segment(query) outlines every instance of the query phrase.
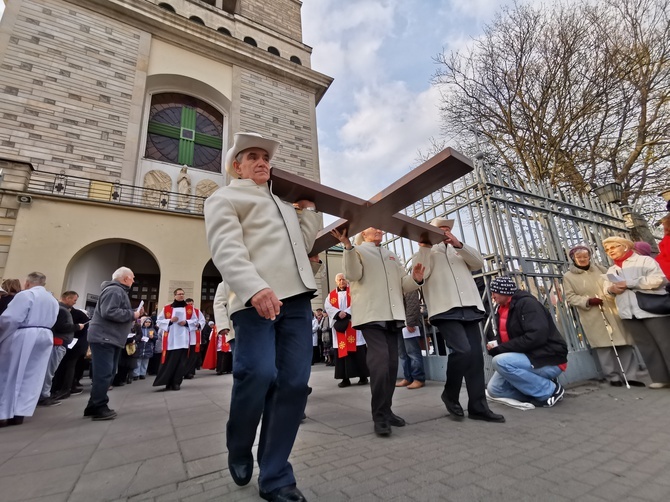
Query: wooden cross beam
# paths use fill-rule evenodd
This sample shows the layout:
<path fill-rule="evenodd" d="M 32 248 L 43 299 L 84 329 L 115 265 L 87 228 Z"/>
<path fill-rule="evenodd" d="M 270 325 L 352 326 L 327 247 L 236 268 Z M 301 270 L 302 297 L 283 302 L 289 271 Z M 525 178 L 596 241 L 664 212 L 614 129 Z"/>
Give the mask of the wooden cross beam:
<path fill-rule="evenodd" d="M 390 233 L 419 242 L 440 243 L 444 238 L 443 231 L 426 223 L 398 212 L 473 170 L 473 164 L 469 159 L 451 148 L 447 148 L 425 162 L 367 201 L 277 168 L 272 168 L 271 174 L 273 194 L 290 203 L 303 199 L 313 201 L 319 211 L 342 218 L 320 232 L 310 253 L 314 255 L 339 243 L 329 232 L 333 229 L 348 228 L 348 235 L 351 236 L 369 227 L 375 227 Z"/>

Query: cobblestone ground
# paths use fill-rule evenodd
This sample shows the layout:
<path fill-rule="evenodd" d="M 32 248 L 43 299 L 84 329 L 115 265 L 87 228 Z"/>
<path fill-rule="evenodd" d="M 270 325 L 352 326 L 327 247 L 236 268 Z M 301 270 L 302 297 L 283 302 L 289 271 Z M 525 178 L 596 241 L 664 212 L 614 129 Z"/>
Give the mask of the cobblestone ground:
<path fill-rule="evenodd" d="M 670 390 L 616 388 L 592 382 L 568 390 L 565 399 L 554 408 L 520 411 L 492 403 L 492 409 L 507 416 L 504 425 L 466 420 L 457 423 L 448 418 L 439 397 L 443 384 L 430 382 L 420 390 L 396 389 L 394 411 L 408 421 L 408 427 L 394 429 L 390 438 L 378 438 L 373 434 L 369 408 L 370 392 L 367 385 L 338 389 L 331 368 L 315 365 L 311 381 L 314 390 L 291 458 L 302 491 L 310 501 L 585 501 L 670 501 Z M 0 501 L 38 501 L 173 501 L 259 501 L 256 476 L 247 487 L 236 487 L 227 472 L 224 434 L 232 377 L 204 370 L 193 380 L 185 381 L 180 392 L 156 392 L 148 379 L 110 391 L 111 405 L 120 415 L 114 422 L 95 422 L 81 418 L 88 393 L 71 397 L 55 408 L 38 408 L 36 415 L 22 426 L 0 429 Z"/>

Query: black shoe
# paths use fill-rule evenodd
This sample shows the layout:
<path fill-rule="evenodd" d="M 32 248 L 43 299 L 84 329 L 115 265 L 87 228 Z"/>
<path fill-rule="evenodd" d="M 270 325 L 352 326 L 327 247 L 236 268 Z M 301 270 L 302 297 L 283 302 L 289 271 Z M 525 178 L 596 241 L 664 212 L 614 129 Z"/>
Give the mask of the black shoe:
<path fill-rule="evenodd" d="M 447 410 L 452 417 L 459 419 L 465 417 L 464 411 L 460 403 L 451 401 L 446 397 L 446 393 L 442 392 L 441 398 L 446 407 Z"/>
<path fill-rule="evenodd" d="M 390 424 L 386 421 L 374 421 L 374 432 L 379 436 L 387 436 L 391 435 L 392 431 Z"/>
<path fill-rule="evenodd" d="M 141 376 L 143 375 L 139 376 L 140 381 L 141 380 L 145 380 L 146 378 L 146 376 Z"/>
<path fill-rule="evenodd" d="M 644 382 L 632 380 L 629 380 L 628 382 L 631 387 L 644 387 L 646 386 Z"/>
<path fill-rule="evenodd" d="M 91 417 L 100 414 L 98 410 L 86 408 L 83 415 L 85 417 Z M 106 406 L 103 411 L 115 412 L 114 410 L 110 409 Z"/>
<path fill-rule="evenodd" d="M 73 387 L 70 392 L 70 396 L 79 395 L 83 393 L 83 387 Z"/>
<path fill-rule="evenodd" d="M 559 383 L 555 381 L 556 388 L 553 394 L 547 399 L 542 401 L 534 399 L 531 402 L 537 407 L 552 407 L 556 404 L 563 399 L 564 393 L 565 392 L 563 386 Z"/>
<path fill-rule="evenodd" d="M 397 427 L 403 427 L 406 425 L 406 421 L 402 418 L 398 416 L 391 412 L 387 420 L 389 424 L 389 425 Z"/>
<path fill-rule="evenodd" d="M 56 399 L 49 397 L 51 398 L 40 398 L 38 401 L 38 406 L 43 406 L 48 407 L 57 406 L 62 404 L 62 402 Z"/>
<path fill-rule="evenodd" d="M 19 425 L 23 424 L 24 420 L 24 416 L 15 416 L 6 420 L 7 425 Z"/>
<path fill-rule="evenodd" d="M 174 384 L 171 386 L 171 390 L 175 391 L 179 391 L 180 389 L 180 384 Z"/>
<path fill-rule="evenodd" d="M 132 379 L 134 381 L 136 381 L 141 377 L 137 376 L 133 376 Z"/>
<path fill-rule="evenodd" d="M 185 374 L 184 379 L 193 379 L 194 377 L 194 375 L 190 374 L 186 375 Z"/>
<path fill-rule="evenodd" d="M 239 486 L 247 485 L 250 481 L 253 473 L 253 457 L 247 460 L 236 461 L 232 460 L 229 455 L 228 464 L 229 471 L 234 482 Z"/>
<path fill-rule="evenodd" d="M 118 414 L 113 410 L 107 409 L 93 415 L 91 417 L 93 421 L 99 421 L 112 420 L 116 418 Z"/>
<path fill-rule="evenodd" d="M 349 379 L 344 379 L 342 382 L 338 383 L 338 387 L 343 388 L 347 387 L 351 385 L 351 383 Z"/>
<path fill-rule="evenodd" d="M 312 387 L 308 386 L 308 390 L 307 394 L 308 396 L 311 395 L 312 391 L 313 391 Z"/>
<path fill-rule="evenodd" d="M 500 423 L 504 423 L 505 419 L 503 415 L 497 414 L 489 410 L 484 411 L 486 412 L 468 412 L 468 417 L 469 419 L 485 421 L 490 422 Z"/>
<path fill-rule="evenodd" d="M 610 385 L 614 387 L 621 387 L 623 386 L 623 382 L 619 381 L 609 381 Z"/>
<path fill-rule="evenodd" d="M 357 384 L 358 385 L 367 385 L 369 382 L 368 378 L 365 377 L 361 377 L 363 378 L 360 378 Z"/>
<path fill-rule="evenodd" d="M 306 502 L 306 498 L 295 485 L 284 486 L 270 492 L 264 492 L 259 489 L 259 495 L 262 499 L 273 502 Z"/>
<path fill-rule="evenodd" d="M 52 399 L 59 401 L 61 401 L 70 397 L 71 393 L 69 392 L 64 391 L 54 395 L 52 395 Z"/>

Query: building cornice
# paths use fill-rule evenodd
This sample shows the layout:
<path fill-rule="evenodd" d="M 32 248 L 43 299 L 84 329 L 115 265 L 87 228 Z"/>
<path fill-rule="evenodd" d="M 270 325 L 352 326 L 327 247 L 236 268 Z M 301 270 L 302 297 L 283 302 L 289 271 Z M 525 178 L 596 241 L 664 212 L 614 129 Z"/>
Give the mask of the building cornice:
<path fill-rule="evenodd" d="M 225 64 L 236 65 L 255 71 L 261 71 L 314 92 L 316 104 L 320 101 L 334 79 L 309 68 L 278 57 L 242 41 L 216 32 L 216 30 L 194 23 L 183 17 L 175 15 L 149 2 L 130 0 L 67 0 L 67 2 L 95 11 L 110 17 L 122 18 L 123 22 L 152 34 L 152 36 L 188 51 Z"/>

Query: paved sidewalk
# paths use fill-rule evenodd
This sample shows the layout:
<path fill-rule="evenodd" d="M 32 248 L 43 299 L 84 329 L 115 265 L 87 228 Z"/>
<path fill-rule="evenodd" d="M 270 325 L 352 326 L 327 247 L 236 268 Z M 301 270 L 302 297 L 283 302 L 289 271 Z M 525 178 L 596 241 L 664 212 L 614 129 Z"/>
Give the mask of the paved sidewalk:
<path fill-rule="evenodd" d="M 439 397 L 443 385 L 435 381 L 418 390 L 396 389 L 394 411 L 410 423 L 405 428 L 395 428 L 390 439 L 373 435 L 369 409 L 370 393 L 368 385 L 338 389 L 331 369 L 318 364 L 313 371 L 307 414 L 293 452 L 292 461 L 302 491 L 310 501 L 568 501 L 670 501 L 670 390 L 613 388 L 596 382 L 570 389 L 556 408 L 521 411 L 494 404 L 491 408 L 507 416 L 505 425 L 466 420 L 457 423 L 448 418 Z M 156 392 L 148 379 L 110 391 L 111 405 L 120 415 L 111 422 L 95 422 L 81 418 L 88 393 L 69 398 L 59 407 L 38 409 L 36 415 L 22 426 L 0 429 L 0 498 L 3 502 L 32 500 L 55 501 L 151 500 L 160 501 L 259 501 L 256 478 L 246 487 L 235 486 L 226 469 L 225 428 L 232 377 L 203 370 L 194 380 L 185 381 L 180 392 Z"/>

